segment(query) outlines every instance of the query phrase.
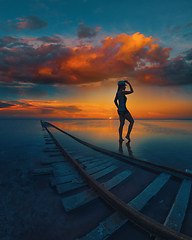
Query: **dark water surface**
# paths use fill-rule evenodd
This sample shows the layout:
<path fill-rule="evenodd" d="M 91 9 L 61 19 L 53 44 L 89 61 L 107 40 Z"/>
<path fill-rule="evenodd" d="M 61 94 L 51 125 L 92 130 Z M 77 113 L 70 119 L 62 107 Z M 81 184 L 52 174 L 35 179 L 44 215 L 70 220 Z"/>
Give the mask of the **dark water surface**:
<path fill-rule="evenodd" d="M 0 239 L 5 240 L 43 240 L 41 239 L 51 240 L 55 239 L 60 240 L 66 239 L 71 240 L 78 236 L 83 236 L 87 231 L 87 227 L 92 218 L 99 222 L 105 219 L 110 213 L 109 209 L 98 200 L 99 208 L 103 207 L 101 212 L 105 215 L 100 216 L 96 208 L 91 209 L 87 207 L 87 212 L 84 208 L 69 214 L 65 213 L 61 201 L 62 196 L 59 195 L 55 189 L 51 187 L 49 181 L 50 175 L 44 176 L 33 176 L 33 171 L 37 168 L 46 167 L 41 164 L 42 160 L 47 159 L 48 155 L 42 150 L 50 145 L 45 144 L 42 128 L 39 120 L 0 120 L 0 193 Z M 132 154 L 134 157 L 147 159 L 150 161 L 180 169 L 192 169 L 192 121 L 168 121 L 136 120 L 132 131 L 130 149 L 126 145 L 125 140 L 119 150 L 118 133 L 118 120 L 51 120 L 50 122 L 62 129 L 88 142 L 107 149 L 118 152 L 121 150 L 124 154 L 128 155 Z M 63 144 L 65 138 L 63 134 L 53 130 L 55 134 Z M 123 136 L 126 135 L 127 124 L 124 130 Z M 95 202 L 92 203 L 95 207 Z"/>
<path fill-rule="evenodd" d="M 88 142 L 113 151 L 123 151 L 123 154 L 128 155 L 132 153 L 134 157 L 146 159 L 150 161 L 184 170 L 187 168 L 192 170 L 192 120 L 136 120 L 132 131 L 131 138 L 130 149 L 127 148 L 126 139 L 121 146 L 119 146 L 118 135 L 118 130 L 119 120 L 51 120 L 50 122 L 60 128 Z M 0 142 L 0 158 L 5 161 L 5 159 L 10 160 L 19 157 L 25 160 L 30 164 L 33 164 L 33 159 L 42 146 L 42 134 L 40 122 L 39 120 L 0 120 L 0 131 L 1 135 Z M 126 135 L 128 124 L 125 124 L 123 136 Z"/>
<path fill-rule="evenodd" d="M 118 135 L 118 130 L 119 120 L 61 120 L 52 121 L 52 119 L 51 123 L 64 130 L 92 144 L 117 152 L 121 151 L 123 154 L 128 155 L 132 154 L 134 157 L 146 159 L 149 161 L 154 162 L 183 170 L 187 169 L 192 169 L 192 121 L 188 120 L 136 120 L 132 131 L 131 138 L 130 148 L 127 147 L 127 141 L 125 140 L 121 146 L 119 146 Z M 125 124 L 123 136 L 126 135 L 128 124 Z"/>

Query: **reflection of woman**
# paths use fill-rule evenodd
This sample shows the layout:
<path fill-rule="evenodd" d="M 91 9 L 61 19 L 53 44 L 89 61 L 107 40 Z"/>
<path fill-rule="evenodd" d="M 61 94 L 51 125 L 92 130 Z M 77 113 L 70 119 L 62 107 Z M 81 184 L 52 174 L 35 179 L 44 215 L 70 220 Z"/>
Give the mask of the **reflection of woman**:
<path fill-rule="evenodd" d="M 129 122 L 129 124 L 128 131 L 126 137 L 128 140 L 129 143 L 130 141 L 130 135 L 134 122 L 134 120 L 131 115 L 129 111 L 127 110 L 126 105 L 127 98 L 125 95 L 133 93 L 133 89 L 131 85 L 128 81 L 119 81 L 118 84 L 118 89 L 115 97 L 114 102 L 118 109 L 119 118 L 120 122 L 119 131 L 119 141 L 123 141 L 122 134 L 124 124 L 126 118 Z M 129 85 L 130 89 L 130 91 L 125 91 L 126 86 L 126 82 Z"/>

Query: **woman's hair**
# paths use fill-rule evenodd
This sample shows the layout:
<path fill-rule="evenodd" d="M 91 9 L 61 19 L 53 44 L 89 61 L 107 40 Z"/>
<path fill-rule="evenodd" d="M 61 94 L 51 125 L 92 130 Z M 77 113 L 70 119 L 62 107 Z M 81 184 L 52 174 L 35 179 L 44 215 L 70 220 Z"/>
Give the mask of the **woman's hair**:
<path fill-rule="evenodd" d="M 120 92 L 120 90 L 122 86 L 123 85 L 118 85 L 117 93 L 119 90 Z"/>
<path fill-rule="evenodd" d="M 116 94 L 116 99 L 117 97 L 118 91 L 120 91 L 120 90 L 123 85 L 118 85 L 118 88 Z"/>

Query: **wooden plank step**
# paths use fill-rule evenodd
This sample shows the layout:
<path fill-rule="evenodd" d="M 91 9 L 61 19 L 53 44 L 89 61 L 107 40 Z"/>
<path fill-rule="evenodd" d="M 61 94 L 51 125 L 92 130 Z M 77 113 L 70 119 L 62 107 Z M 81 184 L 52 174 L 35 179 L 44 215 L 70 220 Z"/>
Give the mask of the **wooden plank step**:
<path fill-rule="evenodd" d="M 90 160 L 87 160 L 83 161 L 79 160 L 78 159 L 79 163 L 86 165 L 87 165 L 98 162 L 98 161 L 99 160 L 94 158 Z"/>
<path fill-rule="evenodd" d="M 60 194 L 63 193 L 77 189 L 88 185 L 87 182 L 80 180 L 82 179 L 76 178 L 78 179 L 72 179 L 72 181 L 62 184 L 57 184 L 56 189 L 57 187 L 57 190 Z M 103 176 L 104 174 L 104 172 L 99 172 L 100 174 L 97 175 L 97 178 L 94 179 L 97 179 Z"/>
<path fill-rule="evenodd" d="M 70 154 L 74 153 L 74 151 L 66 151 Z"/>
<path fill-rule="evenodd" d="M 164 225 L 169 227 L 175 230 L 180 231 L 185 214 L 189 199 L 191 188 L 191 181 L 184 179 L 175 201 L 169 214 L 168 217 L 167 217 Z"/>
<path fill-rule="evenodd" d="M 84 180 L 79 179 L 79 181 L 77 178 L 76 182 L 69 182 L 64 184 L 60 184 L 56 186 L 56 188 L 59 194 L 71 191 L 88 185 L 87 184 Z"/>
<path fill-rule="evenodd" d="M 58 147 L 54 146 L 56 147 L 52 146 L 54 147 L 47 147 L 43 150 L 45 151 L 50 150 L 59 150 L 60 151 Z"/>
<path fill-rule="evenodd" d="M 50 158 L 42 160 L 42 162 L 40 163 L 44 164 L 42 165 L 55 163 L 64 162 L 68 162 L 68 159 L 67 161 L 64 157 L 62 158 L 54 158 L 56 159 L 52 158 L 50 160 Z"/>
<path fill-rule="evenodd" d="M 91 160 L 91 162 L 89 161 L 87 162 L 83 162 L 82 164 L 87 167 L 97 164 L 99 165 L 99 163 L 102 164 L 102 163 L 106 163 L 106 160 L 105 162 L 100 160 L 99 162 L 97 159 L 93 159 L 95 160 Z"/>
<path fill-rule="evenodd" d="M 52 150 L 57 149 L 58 150 L 60 149 L 56 146 L 51 146 L 53 147 L 46 147 L 45 150 Z"/>
<path fill-rule="evenodd" d="M 77 172 L 77 174 L 73 174 L 60 177 L 54 177 L 50 179 L 52 187 L 53 186 L 55 186 L 59 184 L 63 184 L 69 182 L 71 182 L 74 178 L 78 178 L 80 176 Z M 102 170 L 99 172 L 92 174 L 92 177 L 95 177 L 93 178 L 98 179 L 117 169 L 117 166 L 113 166 L 115 165 L 111 166 Z"/>
<path fill-rule="evenodd" d="M 60 152 L 60 150 L 58 149 L 44 149 L 44 152 Z"/>
<path fill-rule="evenodd" d="M 145 189 L 134 199 L 129 203 L 127 204 L 130 206 L 134 208 L 139 211 L 143 208 L 143 204 L 146 205 L 147 203 L 151 198 L 150 196 L 154 196 L 157 192 L 157 190 L 159 191 L 169 179 L 172 176 L 164 173 L 163 173 L 158 177 Z"/>
<path fill-rule="evenodd" d="M 83 163 L 88 162 L 86 163 L 91 163 L 97 161 L 101 161 L 109 159 L 108 157 L 104 156 L 100 157 L 97 156 L 93 157 L 88 157 L 78 158 L 79 161 Z M 76 157 L 75 159 L 77 159 Z M 113 160 L 112 158 L 111 160 Z"/>
<path fill-rule="evenodd" d="M 117 160 L 113 159 L 102 158 L 101 160 L 101 158 L 97 159 L 99 158 L 94 158 L 93 160 L 85 162 L 82 163 L 87 166 L 91 164 L 98 163 L 103 163 L 115 161 L 117 162 Z"/>
<path fill-rule="evenodd" d="M 86 170 L 86 172 L 90 174 L 90 175 L 94 173 L 98 172 L 108 167 L 113 165 L 113 163 L 106 163 L 108 164 L 104 164 L 100 166 L 89 169 Z"/>
<path fill-rule="evenodd" d="M 82 160 L 83 161 L 96 160 L 100 158 L 101 157 L 97 155 L 94 157 L 87 157 L 80 155 L 79 156 L 75 156 L 74 159 L 76 160 L 80 160 L 81 161 Z M 105 158 L 109 158 L 107 157 L 105 156 Z"/>
<path fill-rule="evenodd" d="M 71 163 L 67 162 L 61 162 L 59 163 L 54 163 L 52 164 L 54 168 L 53 173 L 54 173 L 54 177 L 61 176 L 69 174 L 76 173 L 77 171 Z"/>
<path fill-rule="evenodd" d="M 112 162 L 107 161 L 103 161 L 101 162 L 95 162 L 90 164 L 86 164 L 84 163 L 85 168 L 86 166 L 85 170 L 91 169 L 91 168 L 104 165 L 105 164 L 114 164 L 115 161 L 110 161 Z"/>
<path fill-rule="evenodd" d="M 184 179 L 179 190 L 173 205 L 164 223 L 164 226 L 171 227 L 169 228 L 173 229 L 179 232 L 182 226 L 182 223 L 184 219 L 186 210 L 187 208 L 191 190 L 191 181 Z M 160 238 L 156 238 L 156 240 L 160 240 Z M 192 171 L 187 170 L 190 172 Z"/>
<path fill-rule="evenodd" d="M 71 174 L 65 176 L 57 177 L 51 177 L 50 180 L 52 186 L 56 186 L 56 185 L 65 183 L 70 182 L 74 179 L 82 178 L 81 175 L 79 175 L 78 171 L 77 173 Z"/>
<path fill-rule="evenodd" d="M 118 212 L 117 212 L 112 215 L 99 224 L 99 226 L 94 229 L 89 233 L 83 237 L 78 240 L 93 240 L 91 239 L 103 240 L 110 236 L 113 233 L 128 221 L 128 219 L 122 214 Z M 157 193 L 165 184 L 169 179 L 170 175 L 162 173 L 145 189 L 134 199 L 129 203 L 127 203 L 131 206 L 134 206 L 139 212 L 153 196 L 157 194 Z M 142 201 L 143 196 L 144 197 L 144 201 Z"/>
<path fill-rule="evenodd" d="M 59 169 L 53 171 L 54 175 L 54 177 L 63 176 L 69 175 L 70 174 L 78 172 L 77 171 L 74 167 L 69 169 L 69 171 L 63 167 L 62 167 L 58 168 Z M 93 168 L 87 170 L 87 173 L 91 174 L 90 175 L 94 173 L 96 173 L 100 171 L 105 169 L 106 168 L 110 166 L 112 166 L 112 162 L 110 165 L 110 163 L 107 165 L 108 164 L 100 166 Z"/>
<path fill-rule="evenodd" d="M 79 158 L 80 162 L 84 162 L 96 159 L 93 157 L 82 157 L 84 158 Z"/>
<path fill-rule="evenodd" d="M 49 157 L 62 156 L 64 154 L 60 153 L 58 154 L 53 154 L 49 155 Z"/>
<path fill-rule="evenodd" d="M 45 168 L 35 169 L 33 173 L 33 175 L 42 175 L 49 174 L 53 173 L 53 168 L 51 167 L 47 168 Z"/>
<path fill-rule="evenodd" d="M 84 156 L 79 155 L 81 156 L 75 156 L 74 159 L 77 160 L 78 160 Z"/>
<path fill-rule="evenodd" d="M 118 167 L 114 165 L 110 166 L 98 172 L 91 174 L 92 177 L 96 179 L 97 179 L 104 176 L 113 171 L 117 169 Z"/>
<path fill-rule="evenodd" d="M 90 189 L 89 190 L 81 192 L 81 193 L 75 195 L 62 199 L 62 202 L 64 207 L 66 211 L 67 212 L 75 209 L 86 204 L 87 203 L 99 197 L 99 196 L 94 190 Z M 116 186 L 131 175 L 133 173 L 130 171 L 124 171 L 122 172 L 103 184 L 109 190 Z"/>

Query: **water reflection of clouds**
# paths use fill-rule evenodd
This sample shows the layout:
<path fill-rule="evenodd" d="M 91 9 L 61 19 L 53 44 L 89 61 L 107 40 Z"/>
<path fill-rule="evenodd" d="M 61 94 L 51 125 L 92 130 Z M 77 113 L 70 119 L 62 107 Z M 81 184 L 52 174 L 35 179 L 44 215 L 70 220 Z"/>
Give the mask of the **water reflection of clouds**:
<path fill-rule="evenodd" d="M 167 121 L 165 122 L 157 122 L 153 123 L 141 122 L 140 124 L 144 126 L 146 131 L 151 133 L 158 134 L 175 135 L 192 135 L 192 125 L 190 120 L 190 124 L 186 122 L 180 122 L 180 124 L 176 123 L 173 121 Z"/>
<path fill-rule="evenodd" d="M 60 120 L 56 121 L 51 121 L 53 124 L 71 134 L 99 147 L 118 152 L 122 150 L 124 155 L 133 156 L 137 158 L 145 158 L 152 162 L 154 162 L 170 166 L 174 166 L 177 168 L 183 169 L 187 168 L 192 169 L 191 155 L 192 127 L 192 121 L 156 120 L 136 120 L 131 135 L 131 141 L 130 145 L 126 145 L 126 141 L 123 141 L 122 146 L 119 146 L 118 135 L 119 120 Z M 123 136 L 126 136 L 127 126 L 125 124 Z"/>
<path fill-rule="evenodd" d="M 115 143 L 118 138 L 118 134 L 119 120 L 61 120 L 51 122 L 58 127 L 69 132 L 70 133 L 75 135 L 81 138 L 89 141 L 95 143 L 99 143 L 105 142 L 105 146 L 107 144 Z M 188 121 L 162 120 L 153 120 L 155 121 L 149 120 L 136 120 L 134 126 L 131 136 L 131 138 L 134 144 L 148 140 L 151 138 L 158 138 L 163 135 L 169 136 L 173 136 L 177 135 L 181 136 L 192 135 L 192 121 Z M 124 136 L 128 126 L 124 125 Z"/>

